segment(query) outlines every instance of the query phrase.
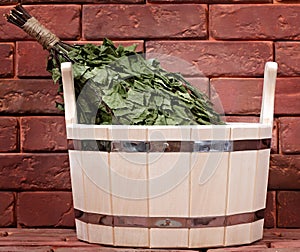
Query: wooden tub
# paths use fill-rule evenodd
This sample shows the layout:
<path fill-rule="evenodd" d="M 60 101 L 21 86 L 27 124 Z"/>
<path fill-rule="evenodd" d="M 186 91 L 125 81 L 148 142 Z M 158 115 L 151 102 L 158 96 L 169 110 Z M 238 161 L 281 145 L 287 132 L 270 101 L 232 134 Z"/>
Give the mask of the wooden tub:
<path fill-rule="evenodd" d="M 229 123 L 225 125 L 209 126 L 106 126 L 77 124 L 71 63 L 62 63 L 67 133 L 68 139 L 73 141 L 73 146 L 69 152 L 73 197 L 76 219 L 76 227 L 78 239 L 89 242 L 117 246 L 161 248 L 192 248 L 226 246 L 251 243 L 262 238 L 267 187 L 274 101 L 274 95 L 277 66 L 276 62 L 267 62 L 265 71 L 262 109 L 260 123 Z"/>

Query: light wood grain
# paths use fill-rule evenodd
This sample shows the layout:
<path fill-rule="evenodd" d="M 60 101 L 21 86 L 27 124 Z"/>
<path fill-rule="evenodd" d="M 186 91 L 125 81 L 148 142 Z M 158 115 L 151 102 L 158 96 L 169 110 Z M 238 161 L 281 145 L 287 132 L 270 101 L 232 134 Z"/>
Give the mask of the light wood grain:
<path fill-rule="evenodd" d="M 113 227 L 100 225 L 88 224 L 89 242 L 101 244 L 112 245 L 114 244 L 113 233 Z"/>
<path fill-rule="evenodd" d="M 82 158 L 82 165 L 85 193 L 86 208 L 88 209 L 88 212 L 95 213 L 112 215 L 111 205 L 110 180 L 110 173 L 108 159 L 109 153 L 103 152 L 83 151 L 81 152 Z"/>
<path fill-rule="evenodd" d="M 256 167 L 257 151 L 239 151 L 230 153 L 229 167 L 228 192 L 227 205 L 226 214 L 229 215 L 248 212 L 251 212 L 253 203 L 254 192 L 255 178 Z"/>
<path fill-rule="evenodd" d="M 137 216 L 148 216 L 148 202 L 147 198 L 148 194 L 147 171 L 147 153 L 117 153 L 110 153 L 110 164 L 112 196 L 112 206 L 114 215 Z"/>
<path fill-rule="evenodd" d="M 198 228 L 190 229 L 189 240 L 189 248 L 200 248 L 210 247 L 221 246 L 223 245 L 224 237 L 224 227 L 213 227 L 211 228 Z"/>
<path fill-rule="evenodd" d="M 234 245 L 245 244 L 250 243 L 251 230 L 252 224 L 250 223 L 246 223 L 248 224 L 244 224 L 229 226 L 225 227 L 224 246 L 230 246 Z"/>
<path fill-rule="evenodd" d="M 173 229 L 175 228 L 165 229 L 153 228 L 151 229 L 150 230 L 150 247 L 153 248 L 167 248 L 165 247 L 171 248 L 175 248 L 180 247 L 184 248 L 188 247 L 188 234 L 189 230 L 187 229 Z"/>
<path fill-rule="evenodd" d="M 87 211 L 87 209 L 85 203 L 85 192 L 84 188 L 83 171 L 81 156 L 81 152 L 79 151 L 69 150 L 70 173 L 71 177 L 72 189 L 73 202 L 74 208 L 79 210 L 86 211 Z"/>
<path fill-rule="evenodd" d="M 114 227 L 114 235 L 115 239 L 114 244 L 115 246 L 119 246 L 144 247 L 148 247 L 150 246 L 149 241 L 149 229 L 145 228 L 139 228 L 129 227 L 131 228 L 123 227 Z"/>
<path fill-rule="evenodd" d="M 191 170 L 191 192 L 190 199 L 191 197 L 190 217 L 195 217 L 224 216 L 226 211 L 227 184 L 229 153 L 223 152 L 219 152 L 213 153 L 192 153 L 192 164 L 193 166 Z M 205 181 L 200 180 L 205 177 Z"/>
<path fill-rule="evenodd" d="M 190 158 L 190 153 L 149 153 L 149 216 L 178 217 L 189 217 L 189 180 Z"/>

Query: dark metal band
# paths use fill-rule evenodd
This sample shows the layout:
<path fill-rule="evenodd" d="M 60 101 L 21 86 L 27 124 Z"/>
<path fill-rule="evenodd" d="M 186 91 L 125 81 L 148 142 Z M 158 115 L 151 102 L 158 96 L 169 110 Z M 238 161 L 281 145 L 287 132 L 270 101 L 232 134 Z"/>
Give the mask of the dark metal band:
<path fill-rule="evenodd" d="M 75 218 L 83 222 L 98 225 L 110 226 L 115 227 L 130 227 L 153 228 L 195 228 L 218 227 L 222 227 L 250 223 L 260 220 L 264 218 L 264 209 L 249 213 L 244 213 L 225 216 L 207 217 L 194 218 L 166 217 L 147 217 L 125 216 L 121 216 L 105 215 L 93 213 L 84 212 L 75 208 Z"/>
<path fill-rule="evenodd" d="M 229 152 L 240 151 L 255 150 L 270 149 L 271 141 L 270 137 L 265 139 L 258 139 L 236 140 L 220 140 L 198 141 L 117 141 L 95 140 L 69 140 L 69 149 L 73 150 L 92 151 L 119 152 Z"/>

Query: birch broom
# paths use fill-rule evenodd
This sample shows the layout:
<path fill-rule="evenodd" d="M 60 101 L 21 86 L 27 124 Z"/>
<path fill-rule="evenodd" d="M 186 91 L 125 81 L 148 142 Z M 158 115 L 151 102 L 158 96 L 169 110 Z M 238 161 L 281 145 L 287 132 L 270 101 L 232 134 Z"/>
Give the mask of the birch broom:
<path fill-rule="evenodd" d="M 7 21 L 19 27 L 36 40 L 49 52 L 47 70 L 51 73 L 53 81 L 59 84 L 59 93 L 63 96 L 60 67 L 61 62 L 72 62 L 74 76 L 75 94 L 77 101 L 78 119 L 79 123 L 90 124 L 112 124 L 135 125 L 192 125 L 223 124 L 219 114 L 214 110 L 213 105 L 205 94 L 201 93 L 183 78 L 181 74 L 169 72 L 163 69 L 158 61 L 154 59 L 145 59 L 141 53 L 136 52 L 136 45 L 125 47 L 121 46 L 116 47 L 110 39 L 104 39 L 102 45 L 85 44 L 81 45 L 73 45 L 63 42 L 41 24 L 20 5 L 16 5 L 6 17 Z M 59 109 L 64 109 L 63 103 L 56 103 Z"/>

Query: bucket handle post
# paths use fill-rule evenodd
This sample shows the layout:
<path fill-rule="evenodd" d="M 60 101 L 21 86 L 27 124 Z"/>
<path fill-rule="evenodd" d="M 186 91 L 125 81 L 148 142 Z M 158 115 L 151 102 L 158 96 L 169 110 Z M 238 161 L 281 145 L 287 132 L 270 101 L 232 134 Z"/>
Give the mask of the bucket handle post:
<path fill-rule="evenodd" d="M 64 95 L 65 117 L 66 125 L 72 124 L 76 124 L 77 122 L 77 112 L 76 107 L 77 109 L 76 103 L 74 87 L 74 80 L 72 67 L 72 63 L 70 62 L 65 62 L 61 64 L 62 79 Z"/>
<path fill-rule="evenodd" d="M 275 62 L 268 62 L 265 64 L 264 75 L 264 80 L 263 89 L 262 102 L 260 118 L 260 123 L 265 124 L 272 124 L 273 122 L 274 107 L 275 93 L 276 80 L 278 64 Z"/>

